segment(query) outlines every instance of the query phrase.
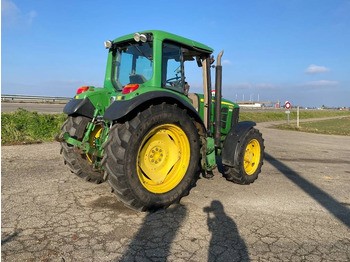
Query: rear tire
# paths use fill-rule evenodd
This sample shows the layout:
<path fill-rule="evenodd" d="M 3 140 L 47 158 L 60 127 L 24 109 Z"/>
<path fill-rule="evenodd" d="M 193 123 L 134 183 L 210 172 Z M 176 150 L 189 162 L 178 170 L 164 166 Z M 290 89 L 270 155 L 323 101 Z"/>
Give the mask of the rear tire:
<path fill-rule="evenodd" d="M 64 158 L 64 163 L 68 166 L 72 173 L 85 180 L 89 182 L 99 184 L 103 182 L 103 172 L 97 169 L 94 169 L 91 162 L 92 156 L 90 159 L 89 155 L 81 154 L 75 151 L 73 146 L 65 142 L 61 142 L 61 153 Z M 81 141 L 83 137 L 88 123 L 91 119 L 86 117 L 80 116 L 74 117 L 68 116 L 61 129 L 63 133 L 68 132 L 71 137 Z"/>
<path fill-rule="evenodd" d="M 229 167 L 225 166 L 225 173 L 226 179 L 235 183 L 239 184 L 243 184 L 247 185 L 254 182 L 258 178 L 258 174 L 261 172 L 261 168 L 263 164 L 264 150 L 264 141 L 260 132 L 256 129 L 252 127 L 247 133 L 239 145 L 237 154 L 238 158 L 236 163 L 238 163 L 233 167 Z"/>
<path fill-rule="evenodd" d="M 180 109 L 174 105 L 163 104 L 149 107 L 129 121 L 122 124 L 115 124 L 110 130 L 108 139 L 105 145 L 105 154 L 102 162 L 105 168 L 105 176 L 118 199 L 133 209 L 141 211 L 149 211 L 167 207 L 173 203 L 179 202 L 182 197 L 189 194 L 190 190 L 195 184 L 198 173 L 200 153 L 200 143 L 197 129 L 185 110 Z"/>

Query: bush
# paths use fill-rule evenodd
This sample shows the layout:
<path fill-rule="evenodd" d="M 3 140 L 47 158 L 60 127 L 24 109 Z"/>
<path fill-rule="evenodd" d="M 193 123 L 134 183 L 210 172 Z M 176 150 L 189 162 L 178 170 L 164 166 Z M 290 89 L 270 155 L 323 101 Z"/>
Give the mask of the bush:
<path fill-rule="evenodd" d="M 53 141 L 56 134 L 60 132 L 61 127 L 66 118 L 66 114 L 39 114 L 36 112 L 30 112 L 26 110 L 22 109 L 18 109 L 15 113 L 1 113 L 1 144 L 12 144 L 35 143 L 39 143 L 45 141 Z"/>

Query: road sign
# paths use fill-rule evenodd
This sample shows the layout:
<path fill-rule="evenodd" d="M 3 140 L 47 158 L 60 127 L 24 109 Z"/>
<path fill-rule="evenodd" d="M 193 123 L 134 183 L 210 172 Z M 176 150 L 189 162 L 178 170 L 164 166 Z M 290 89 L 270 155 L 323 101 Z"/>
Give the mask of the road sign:
<path fill-rule="evenodd" d="M 289 110 L 291 107 L 291 103 L 288 101 L 286 101 L 285 104 L 285 108 Z"/>

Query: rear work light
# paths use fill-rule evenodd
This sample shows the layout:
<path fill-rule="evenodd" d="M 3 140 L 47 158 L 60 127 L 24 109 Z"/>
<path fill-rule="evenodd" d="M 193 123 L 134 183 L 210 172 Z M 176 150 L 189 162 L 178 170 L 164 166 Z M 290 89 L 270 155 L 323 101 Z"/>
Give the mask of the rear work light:
<path fill-rule="evenodd" d="M 123 88 L 122 93 L 123 94 L 128 94 L 132 92 L 133 92 L 139 88 L 139 84 L 131 84 L 127 85 Z"/>
<path fill-rule="evenodd" d="M 89 90 L 89 86 L 82 86 L 84 87 L 79 87 L 77 90 L 76 94 L 80 94 Z"/>

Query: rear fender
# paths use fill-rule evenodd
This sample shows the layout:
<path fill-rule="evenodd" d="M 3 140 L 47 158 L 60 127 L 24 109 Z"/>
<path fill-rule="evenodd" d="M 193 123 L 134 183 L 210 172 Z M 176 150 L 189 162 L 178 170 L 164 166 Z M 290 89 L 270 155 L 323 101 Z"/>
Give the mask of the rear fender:
<path fill-rule="evenodd" d="M 148 107 L 154 104 L 159 104 L 164 102 L 177 104 L 180 107 L 187 110 L 192 117 L 204 127 L 203 121 L 198 113 L 192 105 L 178 96 L 172 93 L 163 91 L 159 91 L 155 92 L 148 92 L 135 97 L 135 98 L 128 100 L 119 100 L 112 103 L 110 107 L 108 107 L 103 117 L 106 120 L 117 121 L 123 118 L 133 111 L 145 106 Z"/>
<path fill-rule="evenodd" d="M 68 102 L 65 106 L 63 110 L 63 112 L 67 114 L 68 115 L 73 115 L 75 114 L 85 116 L 93 119 L 95 108 L 94 106 L 88 98 L 83 98 L 85 99 L 73 99 Z"/>
<path fill-rule="evenodd" d="M 225 139 L 223 144 L 222 155 L 222 163 L 227 166 L 233 167 L 237 163 L 238 159 L 238 150 L 237 150 L 240 144 L 248 131 L 253 128 L 256 124 L 255 122 L 247 121 L 242 121 L 244 122 L 239 122 L 233 126 L 227 135 Z"/>

